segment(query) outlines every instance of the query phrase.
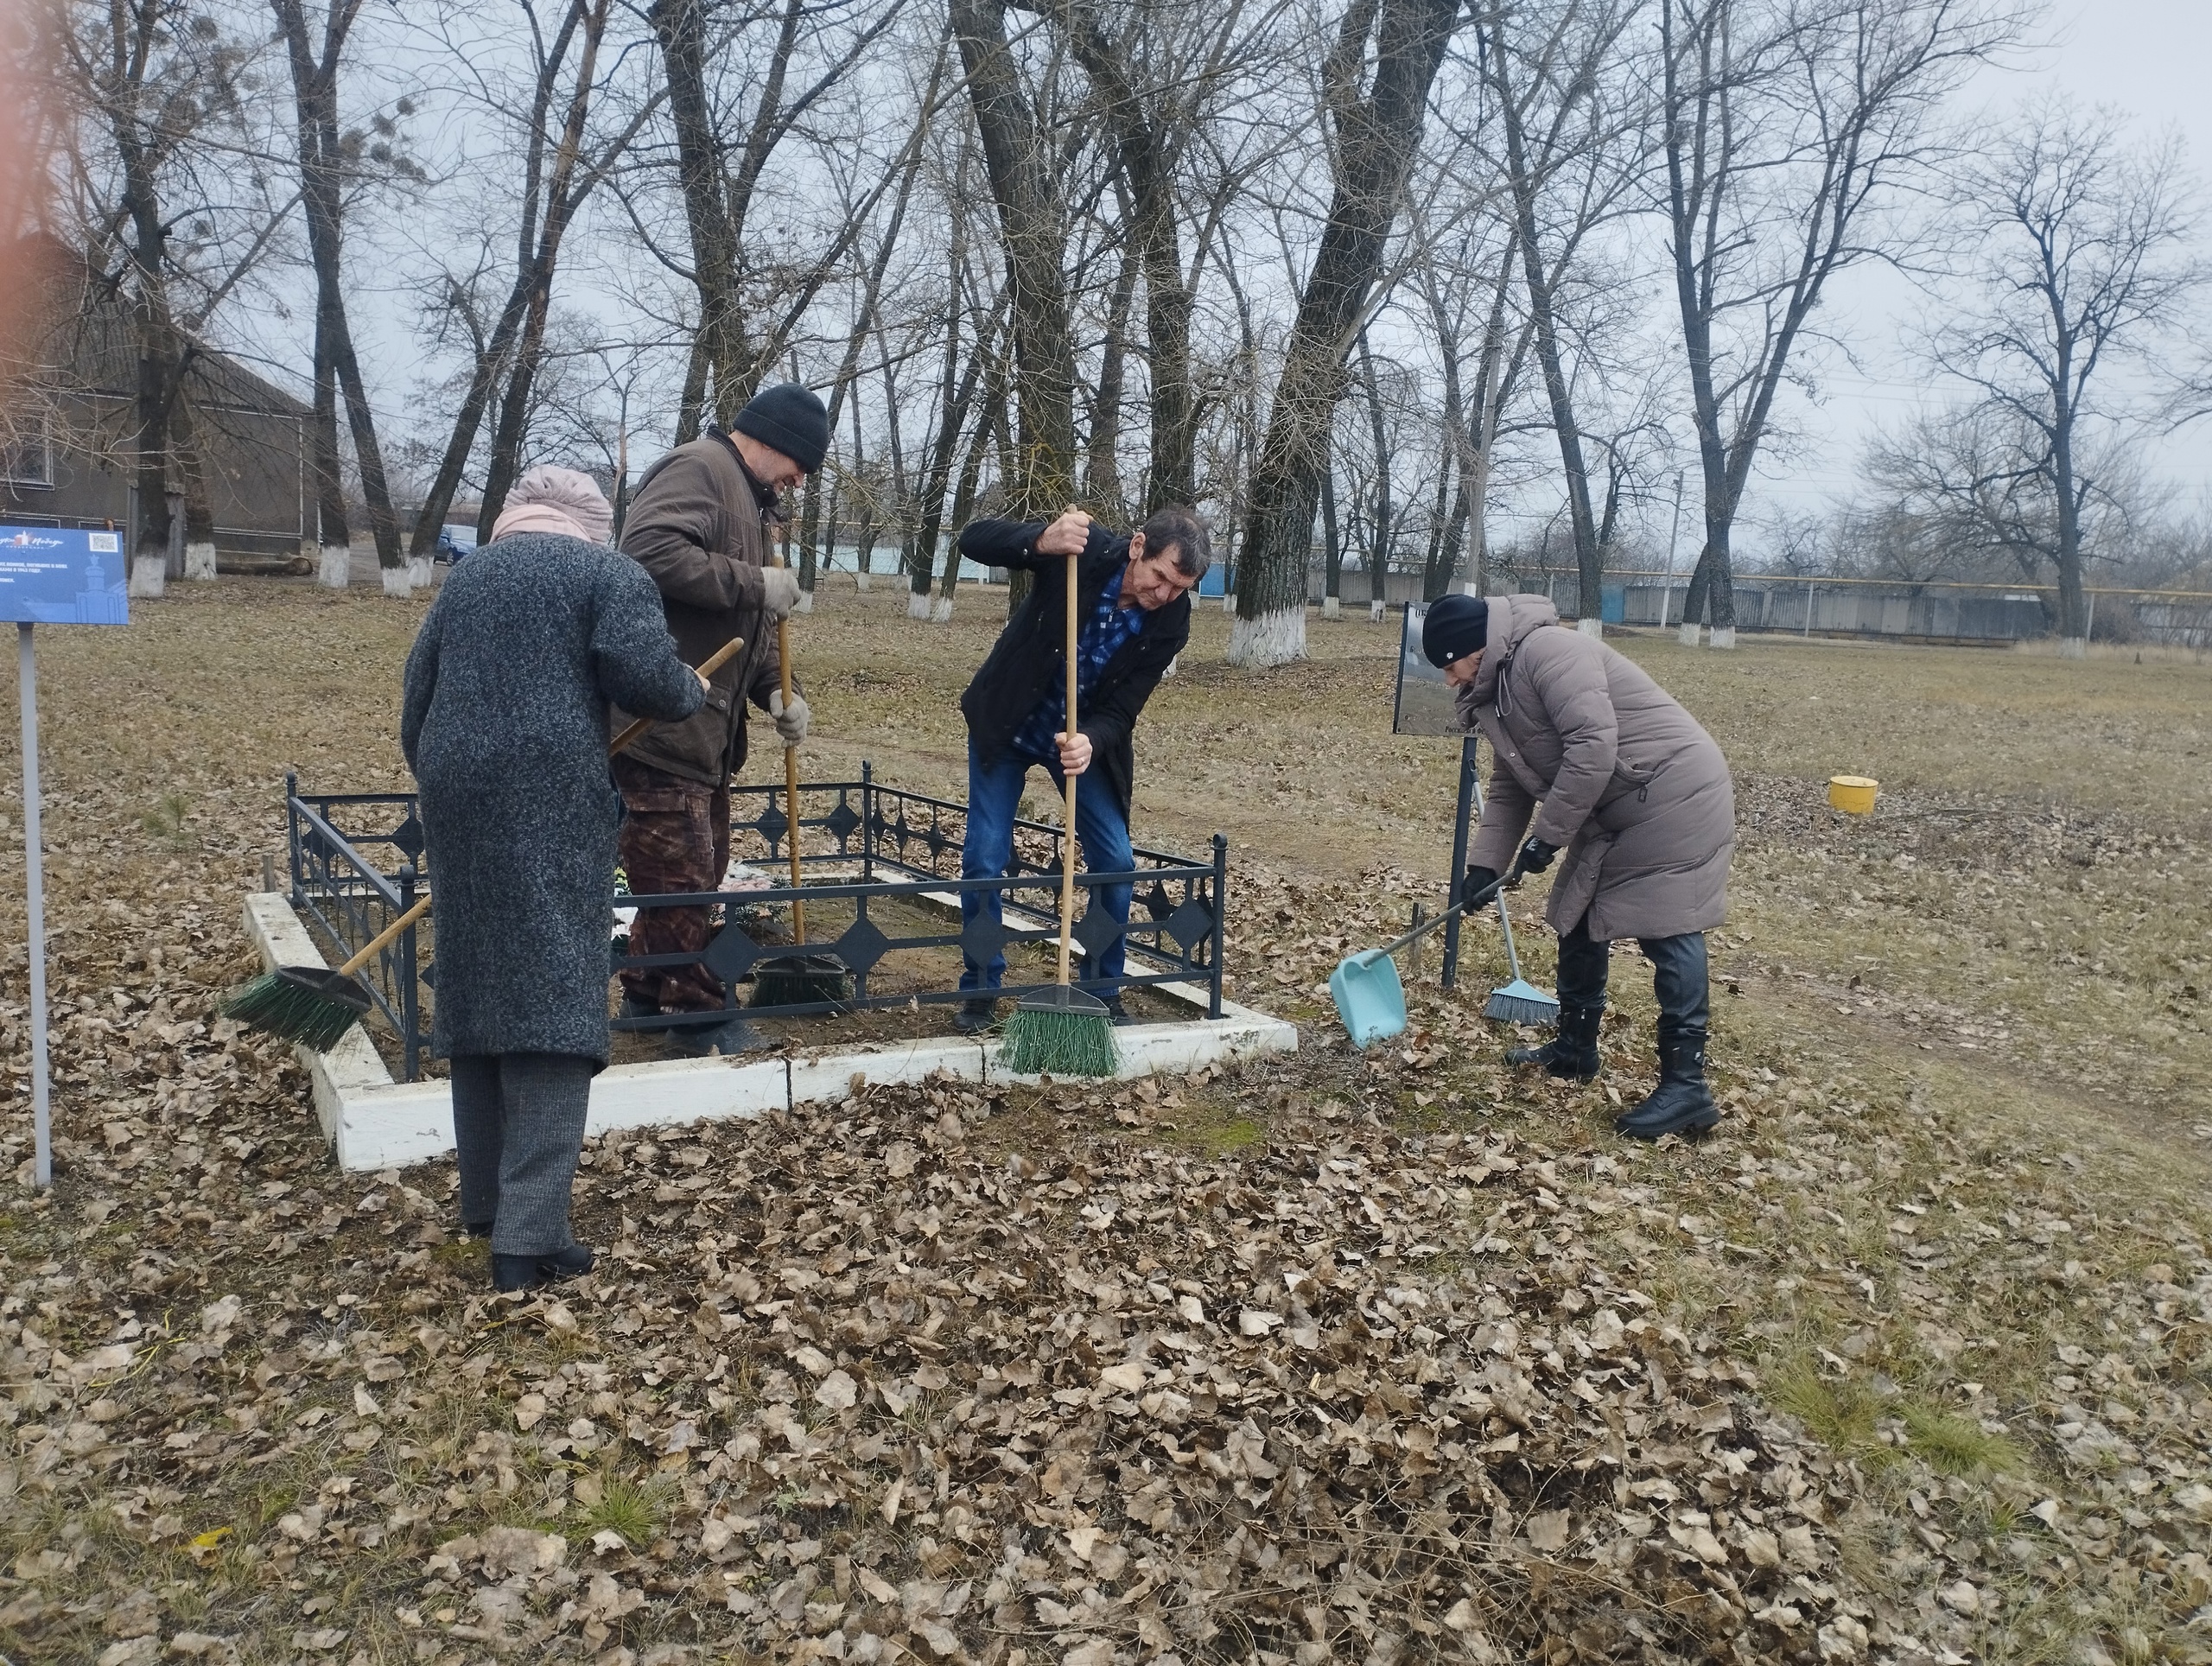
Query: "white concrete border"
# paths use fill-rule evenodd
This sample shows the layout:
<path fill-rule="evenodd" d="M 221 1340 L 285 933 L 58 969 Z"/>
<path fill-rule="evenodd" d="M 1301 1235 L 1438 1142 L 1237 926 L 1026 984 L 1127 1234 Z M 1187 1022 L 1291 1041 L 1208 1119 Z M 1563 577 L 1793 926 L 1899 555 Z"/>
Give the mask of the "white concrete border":
<path fill-rule="evenodd" d="M 1037 1080 L 1007 1071 L 999 1064 L 998 1042 L 934 1037 L 907 1042 L 768 1058 L 683 1059 L 611 1066 L 594 1079 L 587 1131 L 681 1124 L 845 1099 L 864 1084 L 916 1084 L 937 1073 L 970 1082 Z M 295 1049 L 309 1078 L 315 1112 L 343 1169 L 372 1171 L 433 1160 L 453 1150 L 450 1090 L 443 1079 L 396 1083 L 372 1042 L 357 1025 L 327 1054 Z M 1226 1001 L 1223 1017 L 1131 1026 L 1116 1031 L 1122 1080 L 1157 1073 L 1189 1073 L 1212 1063 L 1296 1051 L 1295 1026 Z M 245 897 L 245 925 L 268 966 L 327 964 L 284 894 L 264 892 Z M 1200 985 L 1154 985 L 1155 992 L 1203 1014 L 1208 994 Z"/>

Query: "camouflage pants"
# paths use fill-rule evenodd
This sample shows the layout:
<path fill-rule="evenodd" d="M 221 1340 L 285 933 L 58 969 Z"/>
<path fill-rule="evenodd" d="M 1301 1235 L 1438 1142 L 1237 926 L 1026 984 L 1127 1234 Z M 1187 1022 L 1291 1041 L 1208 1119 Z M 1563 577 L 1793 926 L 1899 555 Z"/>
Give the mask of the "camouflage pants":
<path fill-rule="evenodd" d="M 620 835 L 620 855 L 633 894 L 710 892 L 719 886 L 728 864 L 730 811 L 728 788 L 712 788 L 627 760 L 617 759 L 613 775 L 628 811 Z M 701 1011 L 725 1006 L 724 985 L 702 963 L 627 969 L 620 976 L 626 995 L 658 1003 L 663 1011 Z M 630 932 L 632 955 L 698 955 L 703 953 L 711 935 L 707 906 L 640 908 Z"/>

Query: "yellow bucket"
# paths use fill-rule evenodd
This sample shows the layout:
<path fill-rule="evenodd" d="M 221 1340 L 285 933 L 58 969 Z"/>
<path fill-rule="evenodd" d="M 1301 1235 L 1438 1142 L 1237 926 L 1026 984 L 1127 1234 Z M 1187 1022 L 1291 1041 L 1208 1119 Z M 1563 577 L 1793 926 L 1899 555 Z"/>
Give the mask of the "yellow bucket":
<path fill-rule="evenodd" d="M 1827 800 L 1834 809 L 1849 814 L 1859 815 L 1871 814 L 1875 806 L 1879 784 L 1874 779 L 1849 775 L 1839 775 L 1831 778 L 1827 785 Z"/>

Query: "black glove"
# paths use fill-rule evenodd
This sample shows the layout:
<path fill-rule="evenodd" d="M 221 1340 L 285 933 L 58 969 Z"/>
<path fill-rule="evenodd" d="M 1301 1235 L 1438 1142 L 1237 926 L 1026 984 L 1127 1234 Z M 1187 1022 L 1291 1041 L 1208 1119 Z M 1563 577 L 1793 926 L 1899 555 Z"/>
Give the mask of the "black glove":
<path fill-rule="evenodd" d="M 1558 847 L 1532 836 L 1522 846 L 1517 864 L 1526 872 L 1539 873 L 1548 870 L 1557 855 Z"/>
<path fill-rule="evenodd" d="M 1465 871 L 1461 889 L 1460 900 L 1463 906 L 1473 905 L 1496 887 L 1500 877 L 1497 871 L 1486 867 L 1470 865 Z"/>

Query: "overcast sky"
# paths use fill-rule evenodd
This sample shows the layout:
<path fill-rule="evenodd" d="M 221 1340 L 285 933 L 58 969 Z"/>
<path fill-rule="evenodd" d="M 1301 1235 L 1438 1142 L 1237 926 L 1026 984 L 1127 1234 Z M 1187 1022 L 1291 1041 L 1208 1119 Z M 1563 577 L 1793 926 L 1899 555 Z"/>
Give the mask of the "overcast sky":
<path fill-rule="evenodd" d="M 2038 48 L 2015 60 L 2015 68 L 1986 70 L 1960 95 L 1960 105 L 1999 116 L 2046 88 L 2058 89 L 2084 105 L 2112 106 L 2133 116 L 2140 137 L 2176 130 L 2186 143 L 2185 162 L 2201 182 L 2212 175 L 2212 94 L 2207 92 L 2207 73 L 2212 70 L 2212 0 L 2057 0 Z M 1894 275 L 1867 272 L 1835 294 L 1829 327 L 1853 341 L 1864 366 L 1859 374 L 1838 363 L 1822 379 L 1828 396 L 1824 407 L 1801 420 L 1808 444 L 1758 488 L 1768 503 L 1811 508 L 1851 488 L 1862 439 L 1875 427 L 1898 420 L 1925 403 L 1925 376 L 1898 347 L 1908 321 L 1926 307 L 1926 299 Z M 2200 423 L 2177 439 L 2157 445 L 2150 466 L 2189 499 L 2212 495 L 2212 423 Z"/>

